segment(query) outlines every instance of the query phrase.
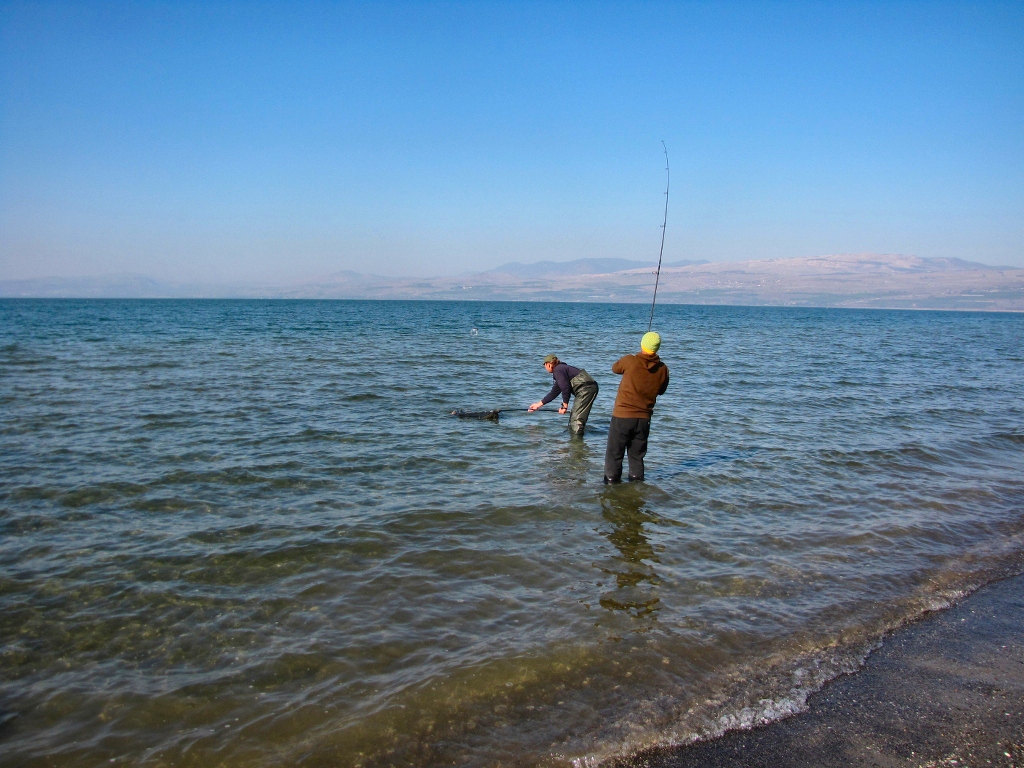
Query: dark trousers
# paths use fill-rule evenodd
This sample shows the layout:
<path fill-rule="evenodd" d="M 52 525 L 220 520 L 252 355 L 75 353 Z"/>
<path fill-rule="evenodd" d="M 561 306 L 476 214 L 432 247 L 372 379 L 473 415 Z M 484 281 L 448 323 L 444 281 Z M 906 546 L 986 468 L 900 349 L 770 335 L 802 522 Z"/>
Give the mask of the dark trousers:
<path fill-rule="evenodd" d="M 646 453 L 650 428 L 650 419 L 628 418 L 620 418 L 612 416 L 610 426 L 605 459 L 604 476 L 607 482 L 621 482 L 623 456 L 628 452 L 629 472 L 629 480 L 640 480 L 644 479 L 644 457 Z"/>

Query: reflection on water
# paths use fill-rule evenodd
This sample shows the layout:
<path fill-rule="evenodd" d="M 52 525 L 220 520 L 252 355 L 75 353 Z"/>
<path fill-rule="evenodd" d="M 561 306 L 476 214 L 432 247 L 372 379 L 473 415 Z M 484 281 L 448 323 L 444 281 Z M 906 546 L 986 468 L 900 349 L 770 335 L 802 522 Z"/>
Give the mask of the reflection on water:
<path fill-rule="evenodd" d="M 659 522 L 659 516 L 647 508 L 648 485 L 641 482 L 607 487 L 600 499 L 603 519 L 611 526 L 601 532 L 619 553 L 601 565 L 601 572 L 614 579 L 615 589 L 605 592 L 600 599 L 599 604 L 607 610 L 624 611 L 637 618 L 656 620 L 660 600 L 657 591 L 660 581 L 653 565 L 660 562 L 654 546 L 644 531 L 644 525 Z"/>
<path fill-rule="evenodd" d="M 570 435 L 566 426 L 566 430 L 557 442 L 552 442 L 551 446 L 554 459 L 553 464 L 557 469 L 558 479 L 585 482 L 591 481 L 592 462 L 597 458 L 597 452 L 582 438 L 576 435 Z"/>

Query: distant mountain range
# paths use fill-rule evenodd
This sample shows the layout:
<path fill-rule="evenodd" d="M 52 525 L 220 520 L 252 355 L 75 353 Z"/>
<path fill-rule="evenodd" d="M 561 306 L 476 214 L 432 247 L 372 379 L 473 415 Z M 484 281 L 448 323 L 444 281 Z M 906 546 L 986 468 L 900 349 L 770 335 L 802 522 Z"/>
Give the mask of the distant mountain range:
<path fill-rule="evenodd" d="M 664 303 L 943 309 L 1024 310 L 1024 268 L 992 266 L 963 260 L 896 255 L 856 254 L 733 262 L 673 262 L 662 266 L 658 297 Z M 334 273 L 319 280 L 289 285 L 253 284 L 173 284 L 131 274 L 91 278 L 0 281 L 1 297 L 162 298 L 309 298 L 635 302 L 648 302 L 653 289 L 655 264 L 623 259 L 581 259 L 567 262 L 509 263 L 488 271 L 453 277 L 423 278 L 392 278 L 346 271 Z"/>
<path fill-rule="evenodd" d="M 657 263 L 614 258 L 587 258 L 566 262 L 542 261 L 530 263 L 511 262 L 500 266 L 491 271 L 526 277 L 605 274 L 636 269 L 654 269 Z M 708 263 L 704 261 L 679 261 L 663 264 L 663 268 Z"/>

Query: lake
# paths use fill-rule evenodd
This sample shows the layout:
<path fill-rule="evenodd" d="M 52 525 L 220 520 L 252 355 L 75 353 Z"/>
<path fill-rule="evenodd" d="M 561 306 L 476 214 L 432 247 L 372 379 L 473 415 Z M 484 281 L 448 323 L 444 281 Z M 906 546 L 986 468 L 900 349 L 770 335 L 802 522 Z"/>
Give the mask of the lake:
<path fill-rule="evenodd" d="M 638 349 L 648 305 L 471 302 L 0 300 L 0 756 L 5 766 L 434 766 L 592 766 L 655 744 L 684 743 L 790 714 L 827 680 L 858 667 L 885 632 L 950 603 L 986 582 L 1024 570 L 1024 315 L 662 305 L 654 318 L 672 381 L 654 411 L 645 483 L 602 485 L 603 453 L 617 382 L 611 362 Z M 524 408 L 550 389 L 542 358 L 549 352 L 591 373 L 602 387 L 584 439 L 571 439 L 553 404 L 536 414 L 509 412 L 498 422 L 459 420 L 450 411 Z"/>

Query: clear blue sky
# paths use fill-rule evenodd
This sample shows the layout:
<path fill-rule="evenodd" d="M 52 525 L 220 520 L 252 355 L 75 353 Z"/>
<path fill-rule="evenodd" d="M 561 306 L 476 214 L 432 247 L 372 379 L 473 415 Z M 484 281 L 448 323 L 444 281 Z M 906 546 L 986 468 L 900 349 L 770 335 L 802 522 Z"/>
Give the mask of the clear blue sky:
<path fill-rule="evenodd" d="M 127 272 L 180 280 L 299 280 L 343 269 L 390 274 L 448 274 L 491 267 L 506 261 L 616 256 L 652 260 L 658 256 L 664 177 L 660 140 L 667 142 L 673 169 L 666 259 L 730 260 L 868 252 L 941 256 L 1024 266 L 1024 3 L 757 3 L 596 3 L 0 2 L 0 279 Z"/>

